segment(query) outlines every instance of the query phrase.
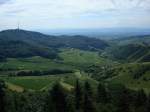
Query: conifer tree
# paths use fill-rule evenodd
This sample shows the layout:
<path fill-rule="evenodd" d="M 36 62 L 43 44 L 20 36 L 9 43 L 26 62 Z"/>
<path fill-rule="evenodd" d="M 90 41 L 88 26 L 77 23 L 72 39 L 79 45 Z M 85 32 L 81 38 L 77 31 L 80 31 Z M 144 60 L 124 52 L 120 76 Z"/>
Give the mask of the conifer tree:
<path fill-rule="evenodd" d="M 53 110 L 52 112 L 66 112 L 66 108 L 67 104 L 66 99 L 66 95 L 65 95 L 61 86 L 58 82 L 57 84 L 55 84 L 50 92 L 52 104 L 52 109 L 53 107 L 52 111 Z M 52 110 L 48 111 L 51 112 L 51 111 Z"/>
<path fill-rule="evenodd" d="M 100 83 L 99 84 L 97 88 L 97 102 L 100 103 L 107 103 L 108 99 L 108 95 L 105 85 L 104 85 Z"/>
<path fill-rule="evenodd" d="M 5 105 L 6 107 L 5 102 L 5 97 L 4 99 L 5 95 L 4 89 L 5 87 L 5 83 L 2 81 L 0 81 L 0 112 L 5 112 Z"/>
<path fill-rule="evenodd" d="M 86 80 L 84 87 L 84 96 L 83 109 L 84 112 L 95 112 L 94 102 L 93 101 L 92 94 L 92 90 L 90 85 Z"/>
<path fill-rule="evenodd" d="M 82 96 L 83 96 L 82 89 L 79 83 L 79 82 L 78 78 L 76 81 L 75 92 L 75 107 L 77 111 L 81 110 L 82 104 L 82 99 L 83 101 Z"/>
<path fill-rule="evenodd" d="M 118 107 L 117 112 L 130 112 L 129 105 L 130 107 L 129 103 L 130 105 L 129 98 L 129 93 L 127 89 L 123 90 L 123 91 L 120 95 L 118 103 Z"/>
<path fill-rule="evenodd" d="M 146 104 L 146 98 L 147 100 L 146 95 L 143 89 L 141 91 L 140 89 L 137 93 L 135 100 L 135 107 L 138 107 Z"/>
<path fill-rule="evenodd" d="M 149 112 L 150 110 L 150 93 L 149 96 L 147 98 L 146 108 L 146 112 Z"/>

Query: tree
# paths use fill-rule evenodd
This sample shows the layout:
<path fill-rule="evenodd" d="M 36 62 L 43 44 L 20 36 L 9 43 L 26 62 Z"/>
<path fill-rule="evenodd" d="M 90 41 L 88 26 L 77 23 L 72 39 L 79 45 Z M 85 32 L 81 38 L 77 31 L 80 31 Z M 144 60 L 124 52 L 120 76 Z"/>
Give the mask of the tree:
<path fill-rule="evenodd" d="M 108 99 L 108 95 L 105 85 L 104 85 L 100 83 L 99 84 L 97 88 L 97 99 L 98 103 L 107 103 Z"/>
<path fill-rule="evenodd" d="M 61 86 L 58 82 L 57 84 L 55 84 L 50 92 L 52 106 L 53 112 L 66 112 L 66 108 L 67 104 L 66 99 L 66 95 L 65 95 Z M 49 111 L 51 112 L 51 110 Z"/>
<path fill-rule="evenodd" d="M 95 109 L 92 97 L 92 90 L 90 85 L 86 80 L 84 87 L 84 96 L 83 109 L 84 112 L 95 112 Z"/>
<path fill-rule="evenodd" d="M 145 105 L 147 97 L 146 99 L 146 95 L 143 89 L 138 91 L 136 96 L 135 99 L 135 107 L 139 107 L 143 105 Z"/>
<path fill-rule="evenodd" d="M 129 110 L 129 103 L 130 105 L 129 98 L 129 92 L 126 88 L 125 91 L 124 89 L 120 96 L 118 103 L 118 107 L 117 112 L 129 112 L 130 108 Z"/>
<path fill-rule="evenodd" d="M 144 112 L 146 110 L 145 107 L 147 99 L 146 95 L 143 89 L 141 90 L 139 90 L 136 95 L 135 98 L 134 103 L 135 101 L 134 105 L 135 107 L 135 111 L 138 112 Z"/>
<path fill-rule="evenodd" d="M 150 110 L 150 95 L 148 95 L 147 99 L 146 108 L 146 112 L 149 112 Z"/>
<path fill-rule="evenodd" d="M 82 99 L 83 101 L 82 97 L 83 95 L 81 87 L 79 83 L 79 82 L 78 78 L 76 81 L 75 92 L 75 107 L 78 112 L 81 108 L 82 104 Z"/>
<path fill-rule="evenodd" d="M 4 99 L 5 95 L 4 89 L 5 87 L 5 83 L 2 81 L 0 81 L 0 112 L 5 112 L 5 97 Z"/>
<path fill-rule="evenodd" d="M 74 99 L 74 95 L 67 95 L 67 108 L 66 112 L 79 112 L 79 110 L 76 111 L 75 106 Z"/>
<path fill-rule="evenodd" d="M 88 96 L 92 98 L 93 92 L 92 94 L 92 89 L 88 81 L 86 81 L 84 85 L 84 93 L 87 93 Z"/>

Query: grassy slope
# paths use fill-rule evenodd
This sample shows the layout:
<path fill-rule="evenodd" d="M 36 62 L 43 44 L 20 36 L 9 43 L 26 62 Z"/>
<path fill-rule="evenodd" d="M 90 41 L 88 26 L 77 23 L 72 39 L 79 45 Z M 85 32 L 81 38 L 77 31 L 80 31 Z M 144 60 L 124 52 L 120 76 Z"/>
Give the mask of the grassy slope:
<path fill-rule="evenodd" d="M 137 64 L 127 64 L 122 66 L 123 68 L 123 70 L 119 72 L 118 76 L 113 77 L 110 81 L 110 79 L 108 80 L 112 83 L 120 83 L 125 85 L 129 88 L 137 90 L 138 89 L 143 89 L 148 92 L 150 92 L 150 70 L 149 70 L 143 74 L 140 78 L 136 79 L 134 79 L 132 73 L 129 72 L 128 67 L 130 67 L 134 70 L 136 71 Z M 143 63 L 143 65 L 150 66 L 150 63 Z M 145 79 L 147 80 L 144 80 Z"/>
<path fill-rule="evenodd" d="M 103 58 L 99 56 L 98 52 L 82 51 L 83 50 L 73 49 L 62 49 L 62 52 L 59 54 L 61 58 L 62 58 L 64 63 L 67 64 L 72 65 L 78 67 L 84 67 L 88 66 L 92 64 L 106 64 L 111 62 L 112 61 Z"/>
<path fill-rule="evenodd" d="M 14 58 L 10 58 L 6 61 L 8 62 L 1 62 L 0 64 L 0 68 L 6 69 L 10 68 L 10 69 L 25 70 L 43 70 L 56 69 L 57 67 L 57 69 L 61 68 L 59 69 L 68 68 L 73 68 L 70 66 L 68 66 L 64 64 L 55 62 L 55 61 L 50 60 L 52 59 L 48 59 L 36 56 L 36 57 L 27 58 L 19 59 L 20 58 L 16 59 Z"/>

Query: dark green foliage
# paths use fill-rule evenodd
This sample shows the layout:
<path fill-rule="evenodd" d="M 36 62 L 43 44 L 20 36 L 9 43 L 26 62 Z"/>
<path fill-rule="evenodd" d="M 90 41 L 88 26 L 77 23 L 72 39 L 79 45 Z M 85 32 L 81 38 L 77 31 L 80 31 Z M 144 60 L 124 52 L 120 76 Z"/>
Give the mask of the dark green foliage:
<path fill-rule="evenodd" d="M 66 108 L 67 104 L 66 100 L 66 96 L 60 84 L 58 83 L 56 84 L 55 84 L 50 92 L 51 100 L 53 103 L 52 104 L 52 108 L 53 112 L 66 112 Z M 51 112 L 51 110 L 48 111 Z"/>
<path fill-rule="evenodd" d="M 117 106 L 118 104 L 117 111 L 118 112 L 130 112 L 130 98 L 129 91 L 126 89 L 124 89 L 120 95 L 118 102 Z"/>
<path fill-rule="evenodd" d="M 22 58 L 26 57 L 39 56 L 53 59 L 58 57 L 57 54 L 57 50 L 53 50 L 49 48 L 36 46 L 34 45 L 32 45 L 22 41 L 7 40 L 3 41 L 5 40 L 0 40 L 0 54 L 2 58 L 2 59 L 10 57 L 13 58 L 23 57 Z"/>
<path fill-rule="evenodd" d="M 147 108 L 146 104 L 147 102 L 147 98 L 145 92 L 143 90 L 139 90 L 135 95 L 134 100 L 134 111 L 137 112 L 145 112 Z"/>
<path fill-rule="evenodd" d="M 99 66 L 93 65 L 91 66 L 90 66 L 86 68 L 85 67 L 85 72 L 92 75 L 91 76 L 91 77 L 96 80 L 100 81 L 104 81 L 105 79 L 110 78 L 117 75 L 116 72 L 117 72 L 115 68 L 114 70 L 112 66 L 106 66 L 108 65 L 103 66 Z"/>
<path fill-rule="evenodd" d="M 147 99 L 145 112 L 149 112 L 150 110 L 150 95 L 148 95 Z"/>
<path fill-rule="evenodd" d="M 76 111 L 75 103 L 74 100 L 74 96 L 69 94 L 66 99 L 67 101 L 67 103 L 66 112 L 81 112 L 78 110 Z"/>
<path fill-rule="evenodd" d="M 101 40 L 93 38 L 90 38 L 82 36 L 64 36 L 62 37 L 50 36 L 35 32 L 20 30 L 8 30 L 0 32 L 0 57 L 4 57 L 4 58 L 13 57 L 17 58 L 18 57 L 27 57 L 36 56 L 40 56 L 53 59 L 59 58 L 57 54 L 58 54 L 58 49 L 61 48 L 75 48 L 85 50 L 92 50 L 103 49 L 107 47 L 108 45 L 107 43 Z M 2 58 L 0 58 L 1 60 Z"/>
<path fill-rule="evenodd" d="M 13 92 L 9 92 L 9 95 L 7 95 L 7 103 L 8 101 L 7 108 L 7 112 L 45 112 L 44 108 L 45 106 L 45 98 L 46 94 L 42 92 L 36 92 L 38 93 L 30 92 L 25 92 L 21 93 Z"/>
<path fill-rule="evenodd" d="M 111 87 L 106 88 L 106 86 L 99 85 L 98 89 L 99 87 L 104 88 L 99 90 L 101 90 L 105 89 L 106 91 L 108 88 L 107 94 L 108 94 L 112 97 L 110 97 L 108 102 L 101 102 L 103 101 L 97 102 L 97 99 L 94 99 L 99 97 L 99 93 L 98 95 L 94 97 L 94 93 L 95 95 L 97 94 L 92 91 L 91 85 L 87 82 L 86 81 L 83 88 L 77 80 L 76 90 L 79 90 L 77 91 L 65 91 L 65 89 L 58 83 L 57 83 L 52 87 L 50 91 L 44 91 L 42 92 L 38 91 L 34 92 L 34 91 L 30 92 L 28 91 L 20 93 L 8 91 L 1 94 L 0 95 L 6 96 L 5 97 L 2 101 L 2 97 L 0 97 L 0 103 L 1 103 L 0 107 L 1 111 L 3 108 L 4 111 L 1 112 L 150 112 L 149 111 L 150 105 L 149 97 L 147 97 L 143 90 L 137 91 L 132 91 L 119 84 L 113 85 L 111 85 Z M 84 94 L 79 93 L 80 89 L 83 89 L 83 93 Z M 5 87 L 3 82 L 2 82 L 0 87 Z M 81 99 L 80 103 L 78 100 Z M 6 111 L 4 109 L 5 106 L 6 110 Z M 0 93 L 2 93 L 2 91 L 0 91 Z M 3 100 L 4 103 L 2 103 Z"/>
<path fill-rule="evenodd" d="M 97 88 L 97 102 L 100 103 L 107 103 L 108 101 L 108 96 L 109 98 L 105 85 L 100 83 L 99 84 Z"/>
<path fill-rule="evenodd" d="M 83 96 L 82 89 L 80 85 L 79 80 L 77 79 L 75 88 L 74 92 L 75 90 L 75 107 L 77 111 L 81 110 L 83 101 Z"/>
<path fill-rule="evenodd" d="M 150 66 L 149 65 L 145 65 L 137 64 L 135 68 L 133 70 L 131 67 L 131 75 L 132 75 L 134 79 L 138 79 L 148 71 L 149 71 Z"/>
<path fill-rule="evenodd" d="M 5 91 L 4 90 L 5 86 L 4 82 L 0 80 L 0 112 L 6 112 L 5 107 L 6 109 L 6 105 L 5 102 L 6 104 L 5 99 Z"/>
<path fill-rule="evenodd" d="M 83 108 L 83 112 L 95 112 L 96 110 L 94 104 L 93 96 L 92 89 L 89 83 L 86 81 L 84 87 L 84 95 Z"/>
<path fill-rule="evenodd" d="M 50 75 L 63 74 L 69 73 L 73 73 L 73 71 L 71 70 L 64 70 L 56 69 L 52 69 L 54 70 L 44 71 L 21 71 L 16 73 L 16 76 L 37 76 Z"/>
<path fill-rule="evenodd" d="M 146 104 L 146 95 L 144 91 L 143 90 L 139 90 L 136 95 L 135 98 L 135 107 L 137 107 L 137 108 L 141 106 Z"/>
<path fill-rule="evenodd" d="M 148 62 L 150 61 L 149 59 L 149 55 L 150 47 L 148 46 L 141 45 L 137 44 L 131 44 L 127 45 L 115 46 L 109 48 L 106 52 L 106 56 L 107 56 L 112 59 L 117 60 L 123 61 L 125 62 L 129 61 L 131 62 L 138 61 L 142 61 L 143 59 L 143 62 Z"/>

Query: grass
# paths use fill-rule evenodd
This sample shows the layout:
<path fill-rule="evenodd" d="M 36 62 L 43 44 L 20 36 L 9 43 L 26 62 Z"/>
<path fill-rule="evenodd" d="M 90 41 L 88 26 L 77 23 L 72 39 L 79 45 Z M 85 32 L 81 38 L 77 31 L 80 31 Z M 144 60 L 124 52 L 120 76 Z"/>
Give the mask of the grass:
<path fill-rule="evenodd" d="M 84 51 L 76 49 L 63 49 L 61 50 L 62 52 L 58 55 L 64 60 L 62 61 L 66 64 L 77 66 L 80 67 L 84 66 L 82 67 L 87 66 L 93 64 L 105 64 L 110 62 L 112 61 L 103 58 L 99 56 L 99 53 L 97 52 Z"/>
<path fill-rule="evenodd" d="M 9 69 L 14 71 L 17 70 L 42 70 L 59 69 L 81 69 L 82 67 L 86 67 L 90 65 L 97 64 L 109 64 L 113 63 L 112 61 L 105 59 L 101 57 L 100 57 L 98 52 L 84 51 L 76 49 L 61 49 L 61 53 L 60 51 L 59 56 L 63 59 L 61 60 L 53 60 L 37 56 L 32 57 L 28 58 L 8 58 L 6 62 L 0 62 L 0 69 L 7 70 Z M 7 74 L 6 72 L 0 72 L 0 75 Z"/>
<path fill-rule="evenodd" d="M 120 72 L 118 76 L 116 76 L 109 81 L 112 83 L 120 83 L 131 89 L 137 90 L 142 89 L 143 89 L 147 92 L 150 92 L 150 70 L 149 70 L 145 73 L 139 78 L 137 79 L 133 78 L 132 74 L 128 72 L 128 66 L 132 67 L 135 71 L 137 68 L 136 69 L 137 65 L 135 64 L 129 64 L 131 65 L 126 66 L 128 65 L 124 65 L 124 70 Z M 146 65 L 149 66 L 150 64 L 150 63 L 145 63 L 142 65 Z M 148 80 L 143 80 L 146 79 Z"/>
<path fill-rule="evenodd" d="M 72 67 L 61 63 L 56 62 L 53 60 L 44 58 L 37 56 L 29 58 L 22 58 L 18 59 L 20 58 L 14 59 L 16 58 L 10 58 L 6 60 L 8 61 L 4 62 L 1 62 L 0 64 L 0 68 L 3 69 L 10 69 L 25 70 L 42 70 L 57 69 L 55 68 L 60 69 L 58 68 L 63 69 L 70 69 L 68 68 L 72 69 Z"/>
<path fill-rule="evenodd" d="M 25 89 L 34 90 L 40 90 L 44 88 L 44 87 L 53 83 L 57 81 L 58 79 L 59 81 L 59 77 L 57 76 L 29 76 L 31 77 L 27 76 L 25 77 L 0 77 L 0 79 L 2 79 L 6 82 L 10 84 L 10 83 L 14 85 L 16 85 Z"/>
<path fill-rule="evenodd" d="M 37 56 L 32 57 L 28 58 L 8 58 L 6 62 L 0 62 L 0 66 L 1 72 L 0 70 L 0 75 L 13 75 L 19 70 L 39 70 L 44 71 L 54 69 L 64 69 L 75 70 L 79 69 L 81 70 L 88 66 L 95 64 L 108 64 L 112 63 L 111 61 L 103 58 L 99 56 L 99 53 L 97 52 L 84 51 L 76 49 L 61 49 L 61 51 L 59 54 L 59 56 L 63 59 L 61 60 L 53 60 Z"/>
<path fill-rule="evenodd" d="M 47 90 L 51 88 L 53 84 L 57 82 L 57 81 L 61 83 L 62 86 L 68 90 L 72 90 L 74 88 L 76 81 L 77 78 L 81 80 L 82 84 L 85 80 L 88 80 L 95 85 L 96 83 L 90 77 L 76 69 L 81 68 L 81 66 L 86 66 L 91 64 L 95 64 L 104 63 L 105 60 L 100 57 L 97 52 L 81 51 L 82 50 L 72 49 L 62 49 L 62 52 L 59 54 L 60 56 L 63 60 L 54 60 L 43 58 L 38 56 L 27 58 L 8 58 L 6 62 L 0 62 L 0 69 L 6 70 L 4 71 L 0 71 L 0 79 L 4 80 L 6 83 L 9 89 L 20 92 L 26 90 L 32 90 L 36 91 Z M 53 75 L 45 76 L 26 76 L 22 77 L 16 76 L 18 77 L 12 76 L 7 76 L 11 74 L 13 75 L 16 72 L 20 70 L 49 70 L 51 69 L 72 69 L 77 71 L 76 73 L 70 74 Z"/>
<path fill-rule="evenodd" d="M 14 84 L 7 82 L 6 81 L 7 88 L 13 91 L 22 92 L 24 91 L 24 88 Z"/>
<path fill-rule="evenodd" d="M 66 90 L 70 91 L 74 88 L 76 81 L 77 77 L 79 79 L 82 85 L 83 85 L 85 81 L 89 81 L 90 84 L 95 88 L 98 83 L 94 80 L 85 74 L 80 74 L 80 79 L 76 74 L 78 73 L 73 73 L 71 74 L 66 74 L 56 75 L 40 76 L 30 76 L 18 77 L 2 76 L 0 78 L 1 79 L 5 81 L 9 89 L 15 91 L 20 92 L 24 90 L 36 91 L 49 90 L 53 85 L 54 84 L 57 82 L 59 82 Z M 78 74 L 79 76 L 79 73 Z"/>

